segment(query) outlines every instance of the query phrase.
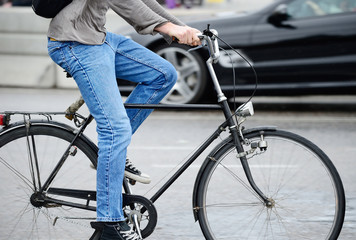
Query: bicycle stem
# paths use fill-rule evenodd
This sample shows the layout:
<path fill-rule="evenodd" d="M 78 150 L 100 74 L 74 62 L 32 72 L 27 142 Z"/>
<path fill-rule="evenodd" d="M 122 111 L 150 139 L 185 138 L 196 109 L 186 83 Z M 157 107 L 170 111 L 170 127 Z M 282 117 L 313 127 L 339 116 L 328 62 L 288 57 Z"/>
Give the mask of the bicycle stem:
<path fill-rule="evenodd" d="M 216 91 L 217 92 L 218 102 L 220 103 L 227 99 L 221 89 L 220 85 L 216 76 L 215 69 L 214 71 L 213 64 L 214 60 L 211 56 L 206 62 L 206 64 L 208 68 L 210 74 Z"/>

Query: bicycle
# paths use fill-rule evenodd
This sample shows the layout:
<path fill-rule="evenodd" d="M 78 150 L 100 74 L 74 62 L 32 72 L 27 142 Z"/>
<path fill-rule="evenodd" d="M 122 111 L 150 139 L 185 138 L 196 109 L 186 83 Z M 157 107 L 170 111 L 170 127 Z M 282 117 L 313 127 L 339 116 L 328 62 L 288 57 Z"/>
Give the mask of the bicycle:
<path fill-rule="evenodd" d="M 126 104 L 126 108 L 167 109 L 212 109 L 221 111 L 225 115 L 225 120 L 171 177 L 160 188 L 150 199 L 133 194 L 129 185 L 135 183 L 126 179 L 123 184 L 123 210 L 129 222 L 142 237 L 146 238 L 154 231 L 157 221 L 157 213 L 154 203 L 171 185 L 224 131 L 228 130 L 229 136 L 217 144 L 202 164 L 196 178 L 192 198 L 192 211 L 206 239 L 258 239 L 262 238 L 273 239 L 337 239 L 342 228 L 345 212 L 345 196 L 342 182 L 336 169 L 326 154 L 312 142 L 296 134 L 268 126 L 246 129 L 242 126 L 246 119 L 254 114 L 253 105 L 249 100 L 232 112 L 221 89 L 213 67 L 219 57 L 219 49 L 217 31 L 206 29 L 200 37 L 207 47 L 210 54 L 207 64 L 217 95 L 219 105 L 176 105 Z M 100 227 L 95 222 L 95 171 L 88 171 L 89 164 L 96 168 L 98 147 L 83 132 L 94 118 L 90 115 L 85 117 L 76 112 L 84 102 L 80 99 L 65 112 L 4 112 L 0 114 L 0 123 L 3 127 L 0 132 L 0 175 L 1 192 L 5 195 L 0 206 L 1 218 L 0 232 L 3 239 L 82 239 L 86 233 L 91 240 L 100 239 Z M 65 115 L 76 124 L 76 128 L 53 120 L 54 115 Z M 23 121 L 10 123 L 13 115 L 23 116 Z M 79 226 L 83 226 L 86 232 L 79 230 Z M 94 234 L 89 224 L 95 229 Z"/>

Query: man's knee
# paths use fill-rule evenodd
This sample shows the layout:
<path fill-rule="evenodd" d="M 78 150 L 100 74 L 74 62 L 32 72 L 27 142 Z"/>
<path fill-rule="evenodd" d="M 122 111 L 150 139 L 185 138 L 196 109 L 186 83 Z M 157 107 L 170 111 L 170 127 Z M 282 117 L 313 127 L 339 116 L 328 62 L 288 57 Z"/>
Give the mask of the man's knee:
<path fill-rule="evenodd" d="M 173 87 L 177 80 L 178 76 L 178 74 L 176 70 L 173 65 L 169 62 L 163 59 L 163 60 L 157 68 L 152 68 L 154 74 L 152 75 L 151 76 L 150 80 L 143 83 L 145 85 L 151 86 L 153 88 L 157 90 L 163 90 L 167 89 L 169 90 Z"/>
<path fill-rule="evenodd" d="M 171 63 L 168 63 L 167 65 L 166 74 L 165 72 L 166 83 L 169 89 L 171 89 L 173 87 L 177 80 L 178 76 L 177 70 L 174 67 Z"/>
<path fill-rule="evenodd" d="M 99 135 L 99 138 L 104 140 L 105 141 L 109 142 L 113 141 L 115 145 L 116 144 L 120 144 L 127 145 L 130 143 L 132 134 L 131 125 L 129 120 L 128 117 L 112 116 L 111 115 L 112 119 L 103 118 L 105 119 L 104 123 L 100 122 L 97 121 L 97 131 Z"/>

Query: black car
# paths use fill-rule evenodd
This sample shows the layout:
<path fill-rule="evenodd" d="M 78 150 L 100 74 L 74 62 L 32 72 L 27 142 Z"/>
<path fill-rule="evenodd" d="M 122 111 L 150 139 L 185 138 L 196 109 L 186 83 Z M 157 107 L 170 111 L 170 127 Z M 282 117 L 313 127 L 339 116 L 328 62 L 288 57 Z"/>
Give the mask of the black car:
<path fill-rule="evenodd" d="M 197 21 L 184 21 L 189 25 L 201 30 L 205 29 L 208 24 L 219 32 L 219 37 L 236 49 L 251 62 L 258 75 L 258 89 L 256 95 L 279 95 L 334 94 L 356 94 L 356 0 L 279 0 L 258 11 L 246 14 L 236 14 L 208 19 Z M 207 56 L 206 49 L 199 49 L 198 51 L 188 52 L 189 47 L 176 44 L 167 45 L 159 35 L 153 36 L 143 36 L 132 32 L 127 34 L 135 41 L 145 46 L 167 59 L 176 67 L 179 78 L 174 88 L 163 102 L 170 103 L 194 103 L 211 96 L 213 91 L 205 63 Z M 227 46 L 221 43 L 226 52 L 222 51 L 219 63 L 214 65 L 223 90 L 227 97 L 232 97 L 234 88 L 232 70 L 232 62 L 235 69 L 236 79 L 236 88 L 238 96 L 251 94 L 255 86 L 255 77 L 251 68 L 243 59 Z M 123 81 L 119 81 L 120 88 L 124 95 L 132 90 L 133 86 Z"/>

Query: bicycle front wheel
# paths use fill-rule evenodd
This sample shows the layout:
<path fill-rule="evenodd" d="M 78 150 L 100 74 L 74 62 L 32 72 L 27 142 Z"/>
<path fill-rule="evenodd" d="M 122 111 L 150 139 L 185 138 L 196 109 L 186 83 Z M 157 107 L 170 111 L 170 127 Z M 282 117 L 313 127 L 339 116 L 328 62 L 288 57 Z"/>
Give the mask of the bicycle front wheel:
<path fill-rule="evenodd" d="M 22 125 L 9 130 L 0 134 L 0 190 L 1 194 L 0 209 L 0 239 L 46 239 L 88 239 L 93 232 L 89 222 L 95 220 L 96 215 L 95 211 L 90 211 L 64 206 L 60 204 L 43 204 L 35 198 L 39 197 L 36 193 L 44 183 L 59 161 L 74 138 L 74 132 L 50 124 L 32 123 L 28 129 Z M 92 166 L 96 166 L 97 156 L 97 151 L 82 138 L 78 138 L 75 142 L 70 154 L 58 172 L 50 188 L 95 190 L 96 178 L 96 171 Z M 85 205 L 87 200 L 62 197 L 45 192 L 44 196 Z M 34 161 L 38 162 L 37 167 Z"/>
<path fill-rule="evenodd" d="M 198 190 L 198 216 L 200 225 L 206 239 L 337 239 L 342 227 L 345 210 L 345 200 L 343 187 L 339 176 L 331 161 L 319 148 L 309 141 L 292 133 L 281 131 L 264 131 L 264 139 L 268 144 L 267 150 L 253 153 L 248 160 L 252 175 L 257 185 L 272 204 L 267 206 L 253 190 L 248 182 L 234 146 L 231 141 L 210 157 L 210 162 L 207 166 L 201 180 Z M 257 142 L 261 140 L 260 133 L 256 132 L 245 135 L 251 142 Z"/>

